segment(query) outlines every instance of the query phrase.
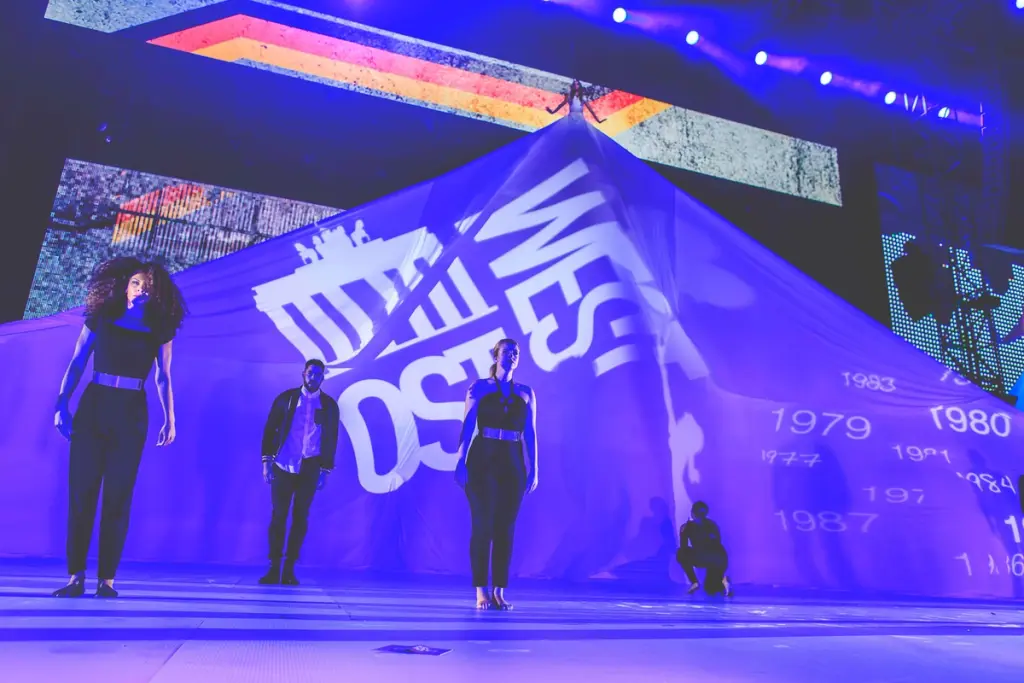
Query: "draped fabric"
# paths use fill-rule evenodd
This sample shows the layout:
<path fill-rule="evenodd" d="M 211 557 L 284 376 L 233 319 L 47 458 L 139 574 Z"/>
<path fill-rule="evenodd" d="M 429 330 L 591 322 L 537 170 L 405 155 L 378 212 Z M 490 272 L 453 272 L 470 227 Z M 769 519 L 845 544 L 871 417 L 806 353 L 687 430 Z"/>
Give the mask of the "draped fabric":
<path fill-rule="evenodd" d="M 176 276 L 192 312 L 173 344 L 178 441 L 168 448 L 154 447 L 161 413 L 151 379 L 148 388 L 152 424 L 134 501 L 125 559 L 177 563 L 260 563 L 265 558 L 271 494 L 260 476 L 260 436 L 274 395 L 298 384 L 305 358 L 322 358 L 329 369 L 323 388 L 340 403 L 342 426 L 336 469 L 314 502 L 304 562 L 343 569 L 468 575 L 469 506 L 453 479 L 465 391 L 492 364 L 488 349 L 502 336 L 519 339 L 523 354 L 516 381 L 532 386 L 538 398 L 540 487 L 522 506 L 512 567 L 514 576 L 578 580 L 624 578 L 653 585 L 683 578 L 673 561 L 678 531 L 695 499 L 705 500 L 723 533 L 735 583 L 963 596 L 1019 594 L 1024 566 L 1016 485 L 1024 426 L 1018 413 L 956 376 L 749 239 L 575 115 L 445 176 Z M 79 310 L 1 326 L 0 462 L 8 480 L 0 500 L 0 555 L 59 558 L 65 543 L 68 446 L 52 426 L 54 399 L 83 320 Z"/>

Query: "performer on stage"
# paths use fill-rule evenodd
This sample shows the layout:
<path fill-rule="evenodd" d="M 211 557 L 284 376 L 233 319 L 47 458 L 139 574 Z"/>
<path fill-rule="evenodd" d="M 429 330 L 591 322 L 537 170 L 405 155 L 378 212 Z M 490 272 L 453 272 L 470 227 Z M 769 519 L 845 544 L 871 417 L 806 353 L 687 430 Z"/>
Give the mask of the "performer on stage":
<path fill-rule="evenodd" d="M 699 501 L 694 503 L 691 509 L 691 518 L 680 528 L 680 548 L 677 554 L 677 559 L 690 582 L 689 592 L 693 593 L 700 588 L 694 567 L 706 568 L 705 591 L 710 595 L 721 593 L 731 596 L 731 586 L 725 574 L 728 567 L 728 555 L 722 543 L 720 530 L 717 524 L 708 518 L 709 507 L 706 503 Z"/>
<path fill-rule="evenodd" d="M 272 514 L 269 530 L 270 569 L 258 582 L 264 585 L 299 585 L 294 570 L 308 527 L 309 512 L 315 493 L 324 487 L 327 476 L 333 469 L 339 430 L 339 408 L 335 400 L 319 390 L 326 374 L 324 362 L 314 359 L 306 362 L 302 375 L 302 386 L 282 393 L 274 401 L 265 426 L 262 446 L 263 478 L 271 486 Z M 289 508 L 292 513 L 292 524 L 285 550 L 285 537 Z"/>
<path fill-rule="evenodd" d="M 513 382 L 513 374 L 519 363 L 519 345 L 512 339 L 502 339 L 492 350 L 493 363 L 488 379 L 475 381 L 467 393 L 465 415 L 460 442 L 460 457 L 456 469 L 456 480 L 465 490 L 469 500 L 472 522 L 470 555 L 477 609 L 512 609 L 504 594 L 508 582 L 515 523 L 525 493 L 534 491 L 538 484 L 536 417 L 536 396 L 530 387 Z"/>
<path fill-rule="evenodd" d="M 601 119 L 595 112 L 590 103 L 587 91 L 578 79 L 574 79 L 570 85 L 570 88 L 560 104 L 555 108 L 545 107 L 550 114 L 555 114 L 568 104 L 569 108 L 570 114 L 582 114 L 584 107 L 589 111 L 597 123 L 602 123 L 607 119 Z"/>
<path fill-rule="evenodd" d="M 86 562 L 101 484 L 103 492 L 100 526 L 97 597 L 110 598 L 118 595 L 113 586 L 128 529 L 133 492 L 148 429 L 148 409 L 143 385 L 156 359 L 155 382 L 163 412 L 163 425 L 158 434 L 157 446 L 170 445 L 175 439 L 175 417 L 171 378 L 172 341 L 186 313 L 183 297 L 165 269 L 157 263 L 145 264 L 134 258 L 115 258 L 100 265 L 89 282 L 85 310 L 86 319 L 62 383 L 56 405 L 55 426 L 70 443 L 67 560 L 70 581 L 52 594 L 56 597 L 78 597 L 84 595 Z M 73 420 L 68 404 L 92 354 L 94 373 L 80 400 Z"/>

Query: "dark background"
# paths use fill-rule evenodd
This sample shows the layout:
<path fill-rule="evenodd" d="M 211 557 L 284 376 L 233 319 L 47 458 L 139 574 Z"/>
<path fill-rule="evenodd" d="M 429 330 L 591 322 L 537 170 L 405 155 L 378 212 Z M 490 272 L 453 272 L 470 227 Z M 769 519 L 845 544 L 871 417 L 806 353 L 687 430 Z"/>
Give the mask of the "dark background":
<path fill-rule="evenodd" d="M 3 203 L 0 264 L 5 294 L 0 300 L 0 321 L 21 319 L 62 166 L 68 157 L 348 209 L 453 169 L 526 134 L 505 127 L 197 57 L 44 19 L 46 0 L 31 0 L 6 7 L 0 35 L 2 106 L 0 110 L 0 191 Z M 547 3 L 519 0 L 493 4 L 452 1 L 354 3 L 296 2 L 382 28 L 616 88 L 839 148 L 844 207 L 833 207 L 671 168 L 658 167 L 665 177 L 874 318 L 888 324 L 888 306 L 882 265 L 874 165 L 886 163 L 926 172 L 951 168 L 967 183 L 980 183 L 982 155 L 976 132 L 964 126 L 939 125 L 788 74 L 765 71 L 755 93 L 734 82 L 714 64 L 680 48 L 678 35 L 668 41 Z M 707 22 L 727 38 L 732 26 L 737 49 L 746 49 L 771 32 L 777 41 L 784 24 L 793 48 L 820 49 L 805 37 L 821 35 L 824 24 L 797 14 L 784 20 L 758 10 L 758 2 L 703 3 Z M 974 52 L 978 65 L 952 55 L 964 72 L 916 73 L 906 61 L 901 78 L 918 78 L 967 106 L 975 96 L 1002 95 L 1004 128 L 1010 133 L 1021 86 L 1011 64 L 981 79 L 988 62 Z M 1019 242 L 1017 205 L 1005 202 L 1003 243 Z M 1019 176 L 1015 149 L 1007 166 L 1009 188 Z M 875 61 L 900 58 L 889 44 L 875 51 Z M 830 43 L 836 53 L 851 32 L 844 27 Z M 841 61 L 853 70 L 859 58 L 846 54 Z M 977 34 L 975 44 L 995 41 L 993 35 Z M 878 68 L 864 58 L 863 71 Z M 989 10 L 988 21 L 1003 16 Z"/>

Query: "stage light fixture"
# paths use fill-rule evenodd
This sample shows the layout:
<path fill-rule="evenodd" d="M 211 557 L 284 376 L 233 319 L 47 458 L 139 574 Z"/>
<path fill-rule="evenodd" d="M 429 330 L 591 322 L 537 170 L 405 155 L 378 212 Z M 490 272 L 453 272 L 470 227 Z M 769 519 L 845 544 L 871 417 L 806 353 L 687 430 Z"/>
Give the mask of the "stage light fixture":
<path fill-rule="evenodd" d="M 618 6 L 613 12 L 612 16 L 613 20 L 617 23 L 622 23 L 626 20 L 627 16 L 627 11 L 623 8 Z"/>
<path fill-rule="evenodd" d="M 897 97 L 897 93 L 895 91 L 891 91 L 886 94 L 884 101 L 888 106 L 896 102 Z"/>
<path fill-rule="evenodd" d="M 756 55 L 754 60 L 756 64 L 760 66 L 766 64 L 768 57 L 767 53 L 764 51 L 759 51 Z"/>
<path fill-rule="evenodd" d="M 696 44 L 700 41 L 700 36 L 698 32 L 692 29 L 686 36 L 686 43 L 692 46 Z"/>
<path fill-rule="evenodd" d="M 1024 0 L 1016 0 L 1016 8 L 1019 9 L 1024 9 Z"/>
<path fill-rule="evenodd" d="M 944 119 L 950 116 L 951 111 L 949 107 L 941 107 L 938 113 L 939 118 L 943 118 Z"/>
<path fill-rule="evenodd" d="M 834 75 L 830 71 L 826 71 L 821 74 L 820 79 L 820 83 L 823 85 L 827 85 L 831 83 Z"/>

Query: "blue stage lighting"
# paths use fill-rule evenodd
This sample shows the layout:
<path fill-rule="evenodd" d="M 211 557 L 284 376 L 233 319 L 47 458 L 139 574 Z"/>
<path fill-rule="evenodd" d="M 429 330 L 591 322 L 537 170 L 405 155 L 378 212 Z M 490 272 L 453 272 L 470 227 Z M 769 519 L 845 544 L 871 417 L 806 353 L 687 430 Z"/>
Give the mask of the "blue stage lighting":
<path fill-rule="evenodd" d="M 820 83 L 823 85 L 827 85 L 832 82 L 833 76 L 832 72 L 828 71 L 822 73 L 820 79 Z"/>
<path fill-rule="evenodd" d="M 613 19 L 616 23 L 621 23 L 625 21 L 627 17 L 627 11 L 623 8 L 619 7 L 614 10 L 612 15 Z"/>
<path fill-rule="evenodd" d="M 897 93 L 894 91 L 890 91 L 885 96 L 884 100 L 887 105 L 891 105 L 896 101 L 897 97 Z"/>
<path fill-rule="evenodd" d="M 760 66 L 766 64 L 768 57 L 767 53 L 764 51 L 759 51 L 755 57 L 755 63 Z"/>
<path fill-rule="evenodd" d="M 692 29 L 686 36 L 686 42 L 691 46 L 696 44 L 700 41 L 700 36 L 698 32 Z"/>

